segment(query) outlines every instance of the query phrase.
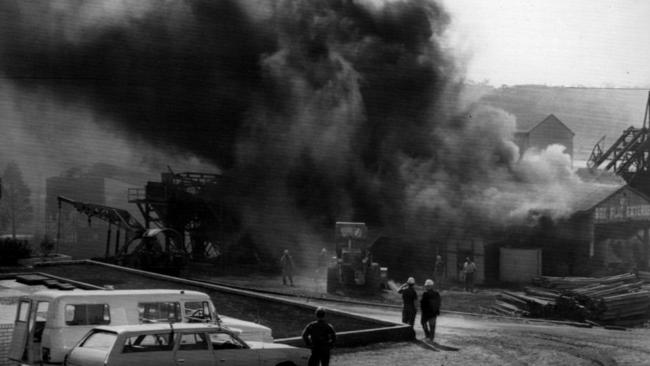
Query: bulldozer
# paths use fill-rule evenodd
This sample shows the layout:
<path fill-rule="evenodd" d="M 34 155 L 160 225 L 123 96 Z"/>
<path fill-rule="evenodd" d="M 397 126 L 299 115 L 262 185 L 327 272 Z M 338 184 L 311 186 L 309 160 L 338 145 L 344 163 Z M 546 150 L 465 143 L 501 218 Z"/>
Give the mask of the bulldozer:
<path fill-rule="evenodd" d="M 362 222 L 336 222 L 335 227 L 336 256 L 332 258 L 328 266 L 327 277 L 327 292 L 332 293 L 348 290 L 367 292 L 374 292 L 386 285 L 387 269 L 380 267 L 378 263 L 372 261 L 371 242 L 369 245 L 367 225 Z"/>

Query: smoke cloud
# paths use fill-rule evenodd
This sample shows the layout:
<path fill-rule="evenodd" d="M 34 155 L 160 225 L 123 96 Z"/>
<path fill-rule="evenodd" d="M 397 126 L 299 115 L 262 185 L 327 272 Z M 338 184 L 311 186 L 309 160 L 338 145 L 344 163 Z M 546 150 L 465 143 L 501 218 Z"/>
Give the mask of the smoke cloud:
<path fill-rule="evenodd" d="M 175 151 L 205 160 L 224 172 L 234 182 L 224 196 L 240 214 L 244 231 L 272 247 L 301 243 L 320 246 L 330 241 L 329 231 L 337 220 L 358 220 L 389 233 L 404 233 L 424 240 L 448 228 L 479 230 L 525 219 L 528 209 L 550 208 L 568 211 L 561 199 L 568 186 L 579 184 L 571 171 L 569 158 L 557 146 L 522 157 L 513 141 L 515 118 L 500 110 L 463 102 L 462 63 L 442 46 L 450 17 L 438 3 L 424 0 L 384 1 L 323 0 L 243 1 L 80 1 L 1 2 L 0 10 L 0 70 L 20 94 L 45 93 L 56 105 L 76 105 L 84 111 L 65 110 L 104 131 L 120 131 L 117 137 L 135 148 L 140 141 L 151 147 L 150 153 Z M 73 120 L 56 122 L 70 129 L 77 125 Z"/>

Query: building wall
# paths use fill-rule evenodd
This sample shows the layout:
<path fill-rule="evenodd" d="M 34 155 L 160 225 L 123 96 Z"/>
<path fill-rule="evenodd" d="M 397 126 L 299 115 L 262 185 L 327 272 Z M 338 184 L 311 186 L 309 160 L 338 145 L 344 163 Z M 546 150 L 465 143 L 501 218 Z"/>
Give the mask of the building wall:
<path fill-rule="evenodd" d="M 537 248 L 533 249 L 508 248 L 502 247 L 500 250 L 500 256 L 499 261 L 500 267 L 499 271 L 500 275 L 499 280 L 505 282 L 530 282 L 533 278 L 541 275 L 542 265 L 542 250 Z"/>
<path fill-rule="evenodd" d="M 544 149 L 549 146 L 555 144 L 559 144 L 567 148 L 565 152 L 569 154 L 573 160 L 573 135 L 566 127 L 556 120 L 552 118 L 549 118 L 532 129 L 528 134 L 528 147 L 534 147 L 540 149 Z"/>

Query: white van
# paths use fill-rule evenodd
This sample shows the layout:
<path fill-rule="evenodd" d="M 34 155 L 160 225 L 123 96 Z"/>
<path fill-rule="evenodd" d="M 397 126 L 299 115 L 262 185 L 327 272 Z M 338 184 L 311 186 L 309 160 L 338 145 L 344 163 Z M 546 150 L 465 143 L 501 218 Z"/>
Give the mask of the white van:
<path fill-rule="evenodd" d="M 48 290 L 36 292 L 19 300 L 9 359 L 27 364 L 46 363 L 62 363 L 65 355 L 90 329 L 102 325 L 122 325 L 163 322 L 213 322 L 237 332 L 245 340 L 268 342 L 273 342 L 270 328 L 251 322 L 218 315 L 210 298 L 207 294 L 195 291 L 177 290 L 79 290 L 69 291 Z"/>

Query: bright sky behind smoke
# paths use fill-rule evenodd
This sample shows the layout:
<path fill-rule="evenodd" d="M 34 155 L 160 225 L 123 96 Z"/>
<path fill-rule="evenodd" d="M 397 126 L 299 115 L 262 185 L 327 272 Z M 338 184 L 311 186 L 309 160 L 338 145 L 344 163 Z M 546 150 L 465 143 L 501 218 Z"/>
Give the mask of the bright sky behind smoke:
<path fill-rule="evenodd" d="M 469 58 L 467 78 L 477 82 L 488 80 L 492 85 L 539 84 L 558 86 L 619 87 L 650 87 L 650 0 L 493 0 L 443 0 L 452 15 L 450 34 L 452 47 Z"/>

